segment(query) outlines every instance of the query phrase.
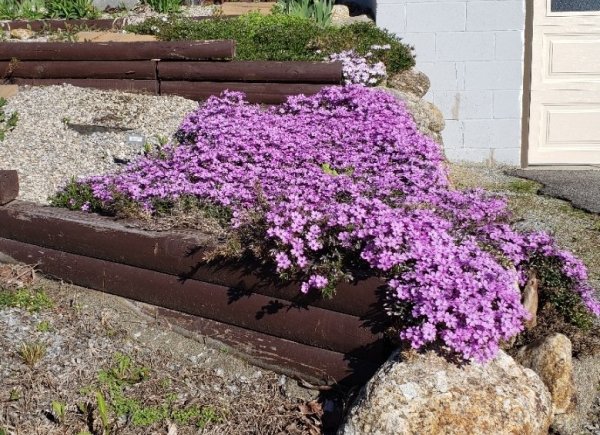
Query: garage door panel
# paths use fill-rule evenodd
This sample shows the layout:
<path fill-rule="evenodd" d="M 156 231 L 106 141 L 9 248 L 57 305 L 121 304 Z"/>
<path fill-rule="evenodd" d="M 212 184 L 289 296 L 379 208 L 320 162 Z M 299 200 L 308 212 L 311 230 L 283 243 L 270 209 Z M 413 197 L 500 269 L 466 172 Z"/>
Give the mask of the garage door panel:
<path fill-rule="evenodd" d="M 544 36 L 547 59 L 548 59 L 545 79 L 555 81 L 569 81 L 586 82 L 592 80 L 600 83 L 600 32 L 595 34 L 545 34 Z"/>
<path fill-rule="evenodd" d="M 582 149 L 594 147 L 600 151 L 600 104 L 592 107 L 583 107 L 579 105 L 562 105 L 558 106 L 552 105 L 542 106 L 542 116 L 547 130 L 545 146 L 554 148 L 577 149 Z"/>
<path fill-rule="evenodd" d="M 531 164 L 600 164 L 600 92 L 553 91 L 555 92 L 538 92 L 532 93 L 532 107 L 530 123 L 530 137 L 529 160 Z"/>
<path fill-rule="evenodd" d="M 568 2 L 558 2 L 554 0 L 535 0 L 532 48 L 531 91 L 529 122 L 528 164 L 555 164 L 592 165 L 600 164 L 600 11 L 575 0 Z"/>

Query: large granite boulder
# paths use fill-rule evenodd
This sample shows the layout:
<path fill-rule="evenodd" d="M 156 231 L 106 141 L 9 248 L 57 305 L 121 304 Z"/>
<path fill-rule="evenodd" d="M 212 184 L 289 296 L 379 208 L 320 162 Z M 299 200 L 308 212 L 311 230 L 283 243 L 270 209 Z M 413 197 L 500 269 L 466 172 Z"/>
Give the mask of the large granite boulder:
<path fill-rule="evenodd" d="M 523 347 L 519 350 L 516 358 L 520 363 L 536 372 L 550 391 L 555 413 L 560 414 L 567 412 L 572 404 L 575 392 L 575 388 L 573 376 L 572 345 L 569 339 L 564 334 L 556 333 L 537 342 Z"/>
<path fill-rule="evenodd" d="M 391 76 L 387 78 L 387 86 L 405 93 L 414 95 L 419 98 L 421 98 L 426 95 L 430 87 L 430 81 L 427 75 L 415 69 L 409 69 L 411 70 L 406 70 Z"/>
<path fill-rule="evenodd" d="M 434 104 L 422 99 L 415 94 L 402 92 L 396 89 L 386 87 L 382 87 L 383 90 L 405 103 L 407 108 L 412 115 L 419 130 L 441 144 L 442 140 L 441 133 L 445 126 L 445 122 L 443 114 Z"/>
<path fill-rule="evenodd" d="M 431 435 L 486 435 L 493 434 L 546 435 L 552 422 L 553 412 L 550 394 L 540 378 L 531 370 L 521 366 L 501 350 L 496 359 L 486 364 L 471 363 L 459 365 L 433 352 L 415 355 L 407 358 L 397 351 L 379 370 L 363 389 L 339 430 L 338 435 L 395 435 L 408 434 Z"/>

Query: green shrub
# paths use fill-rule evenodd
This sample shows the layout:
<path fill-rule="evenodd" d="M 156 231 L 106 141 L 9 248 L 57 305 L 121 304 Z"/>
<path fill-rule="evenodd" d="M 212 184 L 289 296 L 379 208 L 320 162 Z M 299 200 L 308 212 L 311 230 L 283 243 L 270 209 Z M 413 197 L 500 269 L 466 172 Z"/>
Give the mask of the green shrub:
<path fill-rule="evenodd" d="M 157 35 L 161 40 L 201 40 L 232 39 L 236 40 L 236 60 L 274 60 L 279 61 L 302 60 L 322 60 L 329 54 L 353 49 L 359 54 L 364 55 L 370 51 L 373 45 L 390 45 L 390 50 L 377 50 L 373 52 L 373 59 L 383 61 L 386 65 L 389 74 L 413 67 L 414 63 L 412 48 L 402 43 L 398 37 L 370 23 L 357 23 L 340 27 L 321 27 L 313 20 L 301 17 L 283 14 L 275 14 L 264 16 L 257 13 L 254 13 L 235 18 L 217 18 L 209 20 L 195 21 L 187 19 L 177 19 L 164 22 L 159 19 L 150 19 L 138 25 L 129 26 L 128 30 L 136 33 Z"/>
<path fill-rule="evenodd" d="M 53 18 L 72 19 L 92 19 L 99 16 L 99 12 L 93 5 L 92 0 L 46 0 L 47 15 Z"/>
<path fill-rule="evenodd" d="M 535 256 L 531 262 L 531 268 L 537 271 L 540 282 L 539 303 L 542 308 L 545 304 L 552 304 L 557 312 L 563 316 L 564 321 L 573 325 L 583 330 L 588 330 L 594 325 L 595 319 L 583 303 L 580 297 L 570 290 L 573 286 L 571 279 L 565 276 L 562 270 L 562 266 L 559 259 L 555 257 L 551 257 Z"/>
<path fill-rule="evenodd" d="M 176 13 L 180 11 L 181 4 L 181 0 L 145 0 L 144 2 L 150 6 L 153 10 L 159 13 Z"/>
<path fill-rule="evenodd" d="M 333 6 L 333 0 L 279 0 L 276 7 L 278 11 L 286 14 L 310 19 L 315 21 L 319 26 L 324 27 L 330 25 L 332 16 Z"/>
<path fill-rule="evenodd" d="M 25 19 L 32 20 L 44 18 L 45 14 L 44 0 L 0 0 L 0 19 L 10 20 L 21 19 Z"/>

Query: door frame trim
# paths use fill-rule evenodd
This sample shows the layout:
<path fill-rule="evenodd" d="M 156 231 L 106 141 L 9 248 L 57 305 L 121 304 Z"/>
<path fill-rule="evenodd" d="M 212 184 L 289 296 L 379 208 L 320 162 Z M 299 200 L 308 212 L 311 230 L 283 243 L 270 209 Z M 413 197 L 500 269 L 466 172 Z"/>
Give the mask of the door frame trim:
<path fill-rule="evenodd" d="M 529 149 L 530 115 L 531 105 L 532 64 L 533 60 L 532 46 L 533 40 L 533 34 L 534 0 L 525 0 L 525 17 L 524 40 L 523 74 L 522 107 L 522 117 L 521 122 L 522 126 L 521 139 L 521 167 L 526 169 L 529 165 L 529 159 L 528 155 Z"/>

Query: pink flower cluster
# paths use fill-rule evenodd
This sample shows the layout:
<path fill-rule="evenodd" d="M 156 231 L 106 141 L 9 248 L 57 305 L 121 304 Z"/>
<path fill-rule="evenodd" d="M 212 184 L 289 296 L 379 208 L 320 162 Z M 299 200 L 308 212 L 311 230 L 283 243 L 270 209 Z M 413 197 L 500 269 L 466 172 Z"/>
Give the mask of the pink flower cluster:
<path fill-rule="evenodd" d="M 333 62 L 337 61 L 342 63 L 342 71 L 345 84 L 361 84 L 367 86 L 375 86 L 381 82 L 386 76 L 386 68 L 383 62 L 374 62 L 370 59 L 373 53 L 368 53 L 364 56 L 360 55 L 353 50 L 349 50 L 338 53 L 335 53 L 328 56 L 327 61 Z"/>
<path fill-rule="evenodd" d="M 241 94 L 230 92 L 208 100 L 184 120 L 177 135 L 180 143 L 168 146 L 161 156 L 144 156 L 117 174 L 90 178 L 81 182 L 91 187 L 94 197 L 109 208 L 117 194 L 137 202 L 151 211 L 156 200 L 171 200 L 190 195 L 232 211 L 232 230 L 252 224 L 259 213 L 267 229 L 261 240 L 270 250 L 273 262 L 280 273 L 303 280 L 302 292 L 318 289 L 326 293 L 334 291 L 336 283 L 362 268 L 387 280 L 397 300 L 410 315 L 400 335 L 416 348 L 437 340 L 466 358 L 484 361 L 494 357 L 500 343 L 521 331 L 528 315 L 522 306 L 516 282 L 524 277 L 528 263 L 535 253 L 560 257 L 576 291 L 592 311 L 600 315 L 599 306 L 587 284 L 584 265 L 570 254 L 559 250 L 548 236 L 541 234 L 521 235 L 510 229 L 505 201 L 480 191 L 457 191 L 450 189 L 440 147 L 432 140 L 420 133 L 405 106 L 386 93 L 352 84 L 345 87 L 329 87 L 314 96 L 291 96 L 286 103 L 266 110 L 246 102 Z M 509 260 L 514 267 L 503 265 Z"/>

